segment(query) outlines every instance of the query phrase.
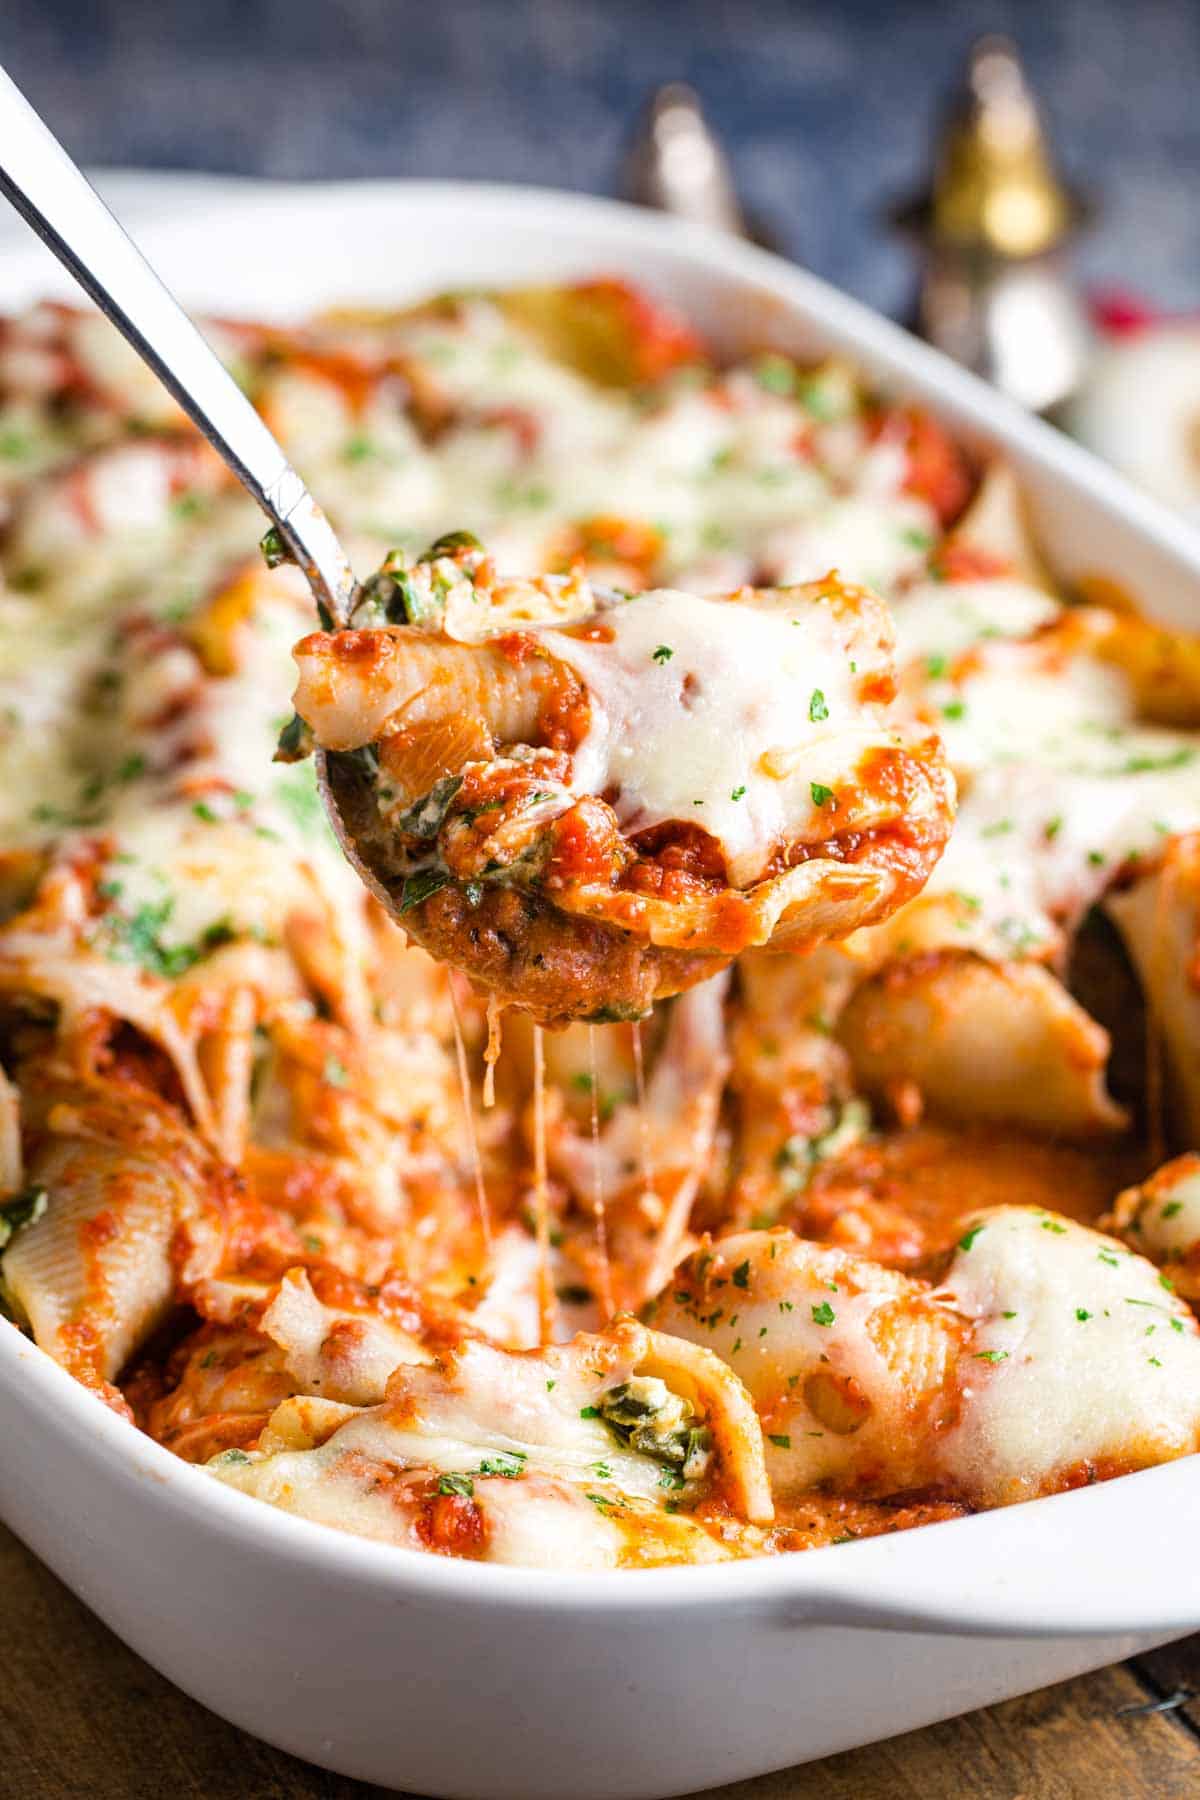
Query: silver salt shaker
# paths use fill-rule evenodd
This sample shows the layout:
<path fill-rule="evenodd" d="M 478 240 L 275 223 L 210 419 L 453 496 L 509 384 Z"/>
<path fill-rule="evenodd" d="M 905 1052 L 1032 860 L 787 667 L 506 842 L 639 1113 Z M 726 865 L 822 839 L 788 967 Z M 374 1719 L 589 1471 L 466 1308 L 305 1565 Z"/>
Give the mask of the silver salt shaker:
<path fill-rule="evenodd" d="M 620 190 L 625 199 L 701 224 L 743 236 L 762 237 L 742 211 L 725 150 L 707 120 L 698 93 L 685 83 L 671 83 L 653 91 L 635 128 L 621 169 Z"/>
<path fill-rule="evenodd" d="M 1069 245 L 1088 215 L 1088 206 L 1060 176 L 1016 48 L 1004 38 L 979 39 L 969 54 L 962 86 L 950 105 L 936 150 L 932 179 L 925 195 L 892 213 L 893 221 L 918 242 L 924 257 L 915 324 L 922 336 L 1032 410 L 1050 412 L 1075 392 L 1093 351 L 1091 329 L 1070 272 Z"/>

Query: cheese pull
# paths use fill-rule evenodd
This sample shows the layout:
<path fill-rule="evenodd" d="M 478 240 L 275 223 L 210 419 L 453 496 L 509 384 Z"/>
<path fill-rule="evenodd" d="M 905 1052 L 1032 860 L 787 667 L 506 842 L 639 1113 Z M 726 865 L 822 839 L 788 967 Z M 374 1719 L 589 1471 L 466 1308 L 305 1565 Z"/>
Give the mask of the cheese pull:
<path fill-rule="evenodd" d="M 692 986 L 753 944 L 803 951 L 885 917 L 922 886 L 950 834 L 954 794 L 939 740 L 928 728 L 895 723 L 892 628 L 883 602 L 838 580 L 704 598 L 664 589 L 630 597 L 596 591 L 578 576 L 502 581 L 478 546 L 458 541 L 413 566 L 395 555 L 363 589 L 348 628 L 314 633 L 297 646 L 296 712 L 322 753 L 325 783 L 342 843 L 385 905 L 426 948 L 546 1023 L 642 1016 L 656 998 Z"/>

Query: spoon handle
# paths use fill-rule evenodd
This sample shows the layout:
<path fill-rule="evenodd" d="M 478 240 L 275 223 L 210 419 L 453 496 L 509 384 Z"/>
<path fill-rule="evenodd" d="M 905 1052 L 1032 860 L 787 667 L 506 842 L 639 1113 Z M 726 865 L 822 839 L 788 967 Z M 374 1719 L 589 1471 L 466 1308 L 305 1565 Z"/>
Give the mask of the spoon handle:
<path fill-rule="evenodd" d="M 346 556 L 328 522 L 269 430 L 205 340 L 6 72 L 0 67 L 0 190 L 159 378 L 272 521 L 304 571 L 315 593 L 338 622 L 347 615 L 354 581 Z"/>

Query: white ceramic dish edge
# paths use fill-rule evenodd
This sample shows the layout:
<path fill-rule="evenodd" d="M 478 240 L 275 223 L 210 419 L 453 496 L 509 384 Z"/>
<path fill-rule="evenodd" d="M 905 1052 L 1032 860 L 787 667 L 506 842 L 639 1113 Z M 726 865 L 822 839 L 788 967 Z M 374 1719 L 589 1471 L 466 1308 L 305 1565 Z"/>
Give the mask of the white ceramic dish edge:
<path fill-rule="evenodd" d="M 1092 1667 L 1200 1625 L 1194 1546 L 1200 1515 L 1200 1464 L 1194 1459 L 1025 1507 L 783 1561 L 605 1576 L 497 1569 L 392 1551 L 288 1518 L 211 1482 L 107 1412 L 11 1328 L 0 1329 L 0 1514 L 116 1631 L 172 1679 L 226 1717 L 303 1756 L 365 1779 L 427 1793 L 519 1800 L 633 1800 L 714 1785 L 887 1735 Z M 1200 537 L 1090 458 L 904 334 L 804 273 L 741 244 L 608 203 L 555 194 L 447 184 L 373 183 L 241 192 L 168 221 L 140 208 L 139 235 L 171 284 L 197 310 L 294 314 L 337 300 L 396 300 L 441 287 L 621 272 L 676 300 L 724 341 L 841 348 L 890 384 L 929 401 L 973 442 L 1003 447 L 1027 481 L 1042 538 L 1062 574 L 1108 573 L 1168 622 L 1200 620 Z M 0 306 L 68 288 L 42 251 L 32 248 L 0 259 Z M 168 197 L 169 177 L 146 187 Z M 314 269 L 313 241 L 329 251 Z"/>

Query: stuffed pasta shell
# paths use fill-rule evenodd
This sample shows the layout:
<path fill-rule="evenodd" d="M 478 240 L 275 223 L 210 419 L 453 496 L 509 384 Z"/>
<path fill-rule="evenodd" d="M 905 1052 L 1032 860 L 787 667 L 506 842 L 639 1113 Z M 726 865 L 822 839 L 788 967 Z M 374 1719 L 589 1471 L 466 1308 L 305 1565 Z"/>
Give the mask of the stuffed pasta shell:
<path fill-rule="evenodd" d="M 740 1233 L 694 1255 L 677 1274 L 654 1316 L 656 1328 L 688 1338 L 721 1356 L 743 1381 L 763 1421 L 771 1479 L 777 1498 L 818 1486 L 879 1496 L 928 1490 L 978 1508 L 1009 1504 L 1191 1453 L 1200 1447 L 1200 1337 L 1194 1317 L 1152 1265 L 1119 1242 L 1038 1207 L 998 1206 L 971 1215 L 956 1247 L 932 1280 L 904 1276 L 847 1253 L 814 1246 L 785 1232 Z"/>
<path fill-rule="evenodd" d="M 550 1022 L 642 1016 L 654 999 L 688 987 L 752 944 L 803 950 L 885 917 L 923 885 L 949 834 L 954 794 L 935 732 L 893 720 L 893 633 L 884 603 L 838 580 L 704 597 L 664 588 L 630 596 L 593 589 L 581 576 L 503 581 L 475 543 L 450 539 L 413 564 L 394 556 L 364 589 L 347 629 L 314 633 L 297 645 L 296 713 L 321 748 L 347 846 L 415 938 L 484 988 Z"/>

